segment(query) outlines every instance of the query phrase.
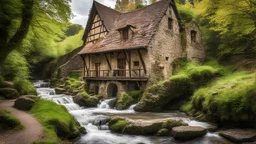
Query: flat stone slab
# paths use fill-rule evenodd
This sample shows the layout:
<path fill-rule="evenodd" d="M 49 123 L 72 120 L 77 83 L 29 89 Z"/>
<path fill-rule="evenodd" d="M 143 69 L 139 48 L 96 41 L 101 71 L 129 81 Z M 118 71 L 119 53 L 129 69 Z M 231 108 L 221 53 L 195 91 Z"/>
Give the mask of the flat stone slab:
<path fill-rule="evenodd" d="M 256 129 L 228 129 L 230 130 L 220 131 L 219 134 L 220 135 L 234 142 L 239 142 L 237 143 L 244 142 L 252 142 L 256 141 Z"/>
<path fill-rule="evenodd" d="M 184 140 L 192 139 L 196 137 L 204 136 L 207 132 L 207 130 L 205 128 L 197 126 L 181 126 L 177 127 L 174 127 L 172 130 L 172 134 L 175 139 L 179 139 Z"/>

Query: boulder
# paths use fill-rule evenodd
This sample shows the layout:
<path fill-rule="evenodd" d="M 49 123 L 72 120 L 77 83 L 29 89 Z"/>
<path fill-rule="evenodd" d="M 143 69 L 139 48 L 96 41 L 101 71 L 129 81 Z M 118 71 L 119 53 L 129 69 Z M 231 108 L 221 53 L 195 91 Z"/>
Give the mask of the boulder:
<path fill-rule="evenodd" d="M 109 123 L 110 130 L 114 132 L 120 133 L 124 133 L 134 135 L 155 135 L 164 136 L 169 135 L 169 131 L 171 131 L 172 127 L 186 125 L 188 125 L 179 119 L 169 118 L 162 119 L 148 120 L 134 120 L 122 117 L 112 117 Z"/>
<path fill-rule="evenodd" d="M 2 97 L 6 99 L 15 99 L 19 97 L 20 95 L 16 89 L 10 88 L 0 88 L 0 97 Z"/>
<path fill-rule="evenodd" d="M 55 89 L 56 94 L 63 94 L 67 91 L 63 88 L 58 88 L 60 87 L 56 88 Z"/>
<path fill-rule="evenodd" d="M 30 110 L 33 106 L 35 103 L 35 101 L 34 100 L 30 98 L 25 96 L 23 96 L 19 97 L 16 101 L 15 100 L 14 107 L 21 110 Z"/>
<path fill-rule="evenodd" d="M 92 96 L 86 95 L 86 96 L 81 94 L 77 94 L 77 95 L 73 97 L 74 102 L 81 106 L 86 107 L 96 107 L 99 102 L 99 100 L 96 96 Z"/>
<path fill-rule="evenodd" d="M 179 139 L 183 140 L 192 139 L 196 137 L 204 136 L 207 132 L 208 131 L 204 128 L 196 126 L 181 126 L 177 127 L 174 127 L 172 130 L 172 134 L 175 139 Z"/>
<path fill-rule="evenodd" d="M 256 129 L 228 129 L 230 130 L 226 130 L 219 132 L 219 136 L 220 135 L 232 141 L 237 143 L 248 142 L 252 142 L 256 141 Z"/>

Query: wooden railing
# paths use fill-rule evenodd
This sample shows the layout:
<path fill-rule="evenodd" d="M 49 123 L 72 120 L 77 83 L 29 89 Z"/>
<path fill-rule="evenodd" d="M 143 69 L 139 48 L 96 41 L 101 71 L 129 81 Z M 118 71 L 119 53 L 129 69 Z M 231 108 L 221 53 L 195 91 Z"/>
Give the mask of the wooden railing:
<path fill-rule="evenodd" d="M 130 69 L 132 70 L 126 69 L 118 69 L 114 70 L 92 70 L 84 71 L 84 75 L 85 79 L 117 79 L 128 79 L 126 80 L 133 79 L 147 79 L 144 73 L 144 70 L 142 69 Z"/>

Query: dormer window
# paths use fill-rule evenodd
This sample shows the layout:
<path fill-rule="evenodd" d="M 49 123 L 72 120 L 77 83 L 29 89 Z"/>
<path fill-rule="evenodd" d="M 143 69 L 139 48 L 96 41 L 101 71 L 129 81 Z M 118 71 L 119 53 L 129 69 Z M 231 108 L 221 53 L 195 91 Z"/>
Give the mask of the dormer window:
<path fill-rule="evenodd" d="M 173 29 L 173 19 L 172 18 L 168 18 L 168 28 L 169 30 Z"/>
<path fill-rule="evenodd" d="M 123 28 L 122 33 L 123 40 L 128 40 L 129 36 L 129 30 L 128 29 L 124 29 Z"/>
<path fill-rule="evenodd" d="M 196 41 L 197 37 L 196 39 L 197 32 L 193 30 L 191 32 L 191 42 L 196 42 Z"/>
<path fill-rule="evenodd" d="M 134 33 L 133 32 L 132 28 L 137 28 L 131 25 L 128 25 L 119 29 L 118 30 L 120 34 L 121 39 L 126 41 L 127 40 L 132 36 L 129 35 Z"/>

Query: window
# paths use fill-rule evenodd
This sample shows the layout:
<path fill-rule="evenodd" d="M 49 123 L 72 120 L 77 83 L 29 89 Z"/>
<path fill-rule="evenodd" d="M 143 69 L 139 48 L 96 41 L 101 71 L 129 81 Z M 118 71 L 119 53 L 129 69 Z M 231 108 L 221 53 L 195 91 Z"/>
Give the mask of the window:
<path fill-rule="evenodd" d="M 165 60 L 168 61 L 169 59 L 169 57 L 165 57 Z"/>
<path fill-rule="evenodd" d="M 135 66 L 139 66 L 139 61 L 134 61 L 133 64 Z"/>
<path fill-rule="evenodd" d="M 171 29 L 169 30 L 173 29 L 173 22 L 172 18 L 168 18 L 168 29 Z"/>
<path fill-rule="evenodd" d="M 193 30 L 191 32 L 191 40 L 192 42 L 196 42 L 196 38 L 197 32 Z"/>
<path fill-rule="evenodd" d="M 123 29 L 122 33 L 123 35 L 123 40 L 128 40 L 129 36 L 129 32 L 128 29 Z"/>

